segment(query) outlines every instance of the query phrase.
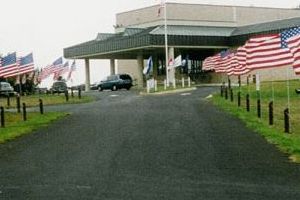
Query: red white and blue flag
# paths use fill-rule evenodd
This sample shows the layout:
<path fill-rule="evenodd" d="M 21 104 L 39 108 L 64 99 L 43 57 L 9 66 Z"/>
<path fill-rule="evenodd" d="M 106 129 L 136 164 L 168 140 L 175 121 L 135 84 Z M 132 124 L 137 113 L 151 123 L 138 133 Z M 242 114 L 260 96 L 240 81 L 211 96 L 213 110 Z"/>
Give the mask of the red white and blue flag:
<path fill-rule="evenodd" d="M 282 32 L 281 33 L 281 44 L 282 48 L 289 48 L 292 54 L 293 58 L 293 68 L 296 74 L 299 75 L 300 75 L 300 27 L 295 27 Z"/>
<path fill-rule="evenodd" d="M 203 65 L 202 70 L 207 71 L 209 71 L 214 70 L 219 63 L 221 58 L 221 54 L 219 53 L 213 56 L 208 57 L 203 61 Z"/>
<path fill-rule="evenodd" d="M 246 42 L 245 47 L 247 56 L 246 57 L 246 65 L 249 70 L 261 69 L 270 68 L 281 67 L 285 66 L 292 65 L 293 59 L 291 52 L 288 48 L 282 48 L 281 42 L 281 38 L 280 34 L 271 34 L 269 35 L 265 35 L 251 38 Z"/>
<path fill-rule="evenodd" d="M 72 74 L 75 70 L 76 72 L 76 64 L 75 60 L 74 60 L 70 68 L 68 75 L 67 80 L 70 80 L 72 76 Z"/>
<path fill-rule="evenodd" d="M 19 74 L 25 74 L 30 73 L 34 71 L 34 65 L 33 54 L 31 53 L 26 56 L 21 58 L 19 64 Z"/>
<path fill-rule="evenodd" d="M 10 75 L 18 72 L 18 63 L 17 61 L 16 52 L 9 54 L 1 59 L 0 73 L 0 77 L 6 77 L 10 76 Z"/>
<path fill-rule="evenodd" d="M 233 74 L 239 76 L 239 75 L 243 75 L 249 73 L 250 71 L 246 66 L 246 56 L 247 56 L 245 47 L 243 46 L 238 48 L 236 53 L 235 56 L 237 61 L 237 65 L 233 70 Z"/>
<path fill-rule="evenodd" d="M 57 69 L 58 70 L 54 72 L 54 76 L 53 78 L 54 80 L 58 80 L 59 76 L 60 77 L 69 71 L 69 63 L 67 60 L 63 66 Z"/>

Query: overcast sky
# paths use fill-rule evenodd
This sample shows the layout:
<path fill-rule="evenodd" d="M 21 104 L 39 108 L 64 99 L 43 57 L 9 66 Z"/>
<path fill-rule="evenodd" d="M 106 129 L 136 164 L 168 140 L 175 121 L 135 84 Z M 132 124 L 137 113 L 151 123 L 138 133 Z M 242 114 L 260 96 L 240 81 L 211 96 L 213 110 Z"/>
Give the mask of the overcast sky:
<path fill-rule="evenodd" d="M 17 51 L 20 56 L 33 52 L 36 66 L 40 68 L 52 63 L 55 59 L 62 55 L 63 48 L 86 41 L 94 39 L 98 32 L 113 32 L 113 26 L 115 23 L 115 14 L 117 13 L 153 5 L 160 3 L 160 0 L 111 0 L 107 1 L 93 0 L 20 0 L 1 0 L 1 9 L 0 16 L 1 20 L 0 37 L 0 53 L 4 55 L 10 52 Z M 167 2 L 181 2 L 192 3 L 215 4 L 257 6 L 272 7 L 293 8 L 300 4 L 300 0 L 241 0 L 167 0 Z M 92 74 L 92 82 L 97 81 L 109 73 L 108 62 L 92 62 L 91 70 Z M 84 82 L 84 77 L 82 71 L 82 63 L 78 62 L 79 67 L 78 71 L 75 75 L 77 82 Z"/>

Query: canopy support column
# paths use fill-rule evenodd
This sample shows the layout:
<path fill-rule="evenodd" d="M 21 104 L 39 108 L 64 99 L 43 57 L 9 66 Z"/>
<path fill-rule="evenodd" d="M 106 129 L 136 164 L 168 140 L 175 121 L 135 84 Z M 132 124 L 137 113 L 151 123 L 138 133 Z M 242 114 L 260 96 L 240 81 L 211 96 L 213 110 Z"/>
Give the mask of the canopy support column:
<path fill-rule="evenodd" d="M 115 59 L 110 59 L 110 75 L 115 75 L 116 71 L 115 70 Z"/>
<path fill-rule="evenodd" d="M 89 59 L 85 59 L 85 91 L 90 91 L 90 64 Z"/>
<path fill-rule="evenodd" d="M 142 56 L 141 54 L 137 56 L 138 72 L 137 80 L 138 88 L 143 88 L 144 83 L 143 79 L 143 75 L 144 63 L 143 54 Z"/>

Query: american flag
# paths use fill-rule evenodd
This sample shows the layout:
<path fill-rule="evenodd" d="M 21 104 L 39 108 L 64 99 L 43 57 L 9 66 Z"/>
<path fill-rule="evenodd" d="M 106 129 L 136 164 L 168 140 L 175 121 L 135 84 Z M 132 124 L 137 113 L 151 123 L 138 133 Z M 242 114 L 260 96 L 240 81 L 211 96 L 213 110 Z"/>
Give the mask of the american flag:
<path fill-rule="evenodd" d="M 39 74 L 38 79 L 40 82 L 45 79 L 49 77 L 52 73 L 52 67 L 53 66 L 49 65 L 45 67 L 41 69 L 41 70 Z"/>
<path fill-rule="evenodd" d="M 251 38 L 246 42 L 245 47 L 247 56 L 246 57 L 246 65 L 249 70 L 253 70 L 257 69 L 268 68 L 280 67 L 290 65 L 293 63 L 293 58 L 291 53 L 288 48 L 282 48 L 281 43 L 281 39 L 280 34 L 272 34 L 266 35 Z"/>
<path fill-rule="evenodd" d="M 52 63 L 51 68 L 52 73 L 56 73 L 57 72 L 62 70 L 60 69 L 62 69 L 64 65 L 63 64 L 63 60 L 61 56 L 60 58 L 59 58 Z"/>
<path fill-rule="evenodd" d="M 75 70 L 76 72 L 76 64 L 75 60 L 74 60 L 70 68 L 68 75 L 67 80 L 70 80 L 72 76 L 72 74 Z"/>
<path fill-rule="evenodd" d="M 18 64 L 16 54 L 16 52 L 9 54 L 1 59 L 0 76 L 1 77 L 6 77 L 14 73 L 18 72 Z"/>
<path fill-rule="evenodd" d="M 230 59 L 228 65 L 225 69 L 226 73 L 230 76 L 235 74 L 234 73 L 235 68 L 239 66 L 238 60 L 236 54 L 238 53 L 236 52 L 232 52 L 229 59 Z"/>
<path fill-rule="evenodd" d="M 233 53 L 228 50 L 224 50 L 226 51 L 221 51 L 220 55 L 221 57 L 215 68 L 215 72 L 218 73 L 226 73 L 227 71 L 230 67 L 231 60 L 233 56 Z"/>
<path fill-rule="evenodd" d="M 233 70 L 233 74 L 238 76 L 241 75 L 247 74 L 247 73 L 251 71 L 246 67 L 246 50 L 244 46 L 238 48 L 236 53 L 235 56 L 238 64 L 237 65 Z"/>
<path fill-rule="evenodd" d="M 54 71 L 54 75 L 53 79 L 55 80 L 58 80 L 58 78 L 69 71 L 69 62 L 67 61 L 60 69 L 59 67 L 55 73 Z"/>
<path fill-rule="evenodd" d="M 19 70 L 19 74 L 26 74 L 34 71 L 34 65 L 33 54 L 31 53 L 26 56 L 21 58 L 20 61 Z"/>
<path fill-rule="evenodd" d="M 59 58 L 52 63 L 52 64 L 45 67 L 41 69 L 41 73 L 40 71 L 38 79 L 41 83 L 41 81 L 47 78 L 52 74 L 60 71 L 63 66 L 63 60 L 61 56 L 60 58 Z"/>
<path fill-rule="evenodd" d="M 161 0 L 160 3 L 157 15 L 159 16 L 157 17 L 160 17 L 163 7 L 164 9 L 165 4 L 165 0 Z"/>
<path fill-rule="evenodd" d="M 214 70 L 220 61 L 221 57 L 220 53 L 217 54 L 213 56 L 208 57 L 203 61 L 203 65 L 202 70 L 207 71 Z"/>
<path fill-rule="evenodd" d="M 281 47 L 284 48 L 289 48 L 292 54 L 294 60 L 293 61 L 293 66 L 294 70 L 297 75 L 300 75 L 300 27 L 295 27 L 282 32 L 281 33 Z"/>

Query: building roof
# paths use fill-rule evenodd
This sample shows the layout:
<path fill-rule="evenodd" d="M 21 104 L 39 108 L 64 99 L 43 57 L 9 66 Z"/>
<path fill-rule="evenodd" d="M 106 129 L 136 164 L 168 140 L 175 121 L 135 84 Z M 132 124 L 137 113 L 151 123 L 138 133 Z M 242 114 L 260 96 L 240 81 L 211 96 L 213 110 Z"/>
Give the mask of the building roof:
<path fill-rule="evenodd" d="M 235 36 L 248 34 L 257 33 L 274 32 L 274 31 L 278 32 L 286 29 L 295 27 L 300 26 L 300 17 L 296 17 L 296 18 L 285 19 L 262 23 L 238 27 L 232 32 L 231 36 Z"/>
<path fill-rule="evenodd" d="M 283 30 L 294 27 L 300 26 L 300 17 L 293 18 L 245 26 L 239 27 L 225 27 L 203 26 L 188 26 L 172 25 L 168 26 L 168 45 L 178 47 L 197 47 L 201 46 L 206 47 L 216 47 L 225 48 L 231 46 L 243 45 L 245 41 L 254 35 L 269 33 L 278 33 Z M 114 34 L 100 33 L 97 35 L 96 39 L 70 47 L 64 49 L 64 56 L 67 58 L 109 58 L 109 55 L 123 54 L 136 50 L 143 50 L 149 48 L 160 47 L 164 47 L 164 26 L 156 26 L 158 27 L 140 28 L 126 28 L 123 32 Z"/>
<path fill-rule="evenodd" d="M 231 33 L 236 29 L 233 27 L 221 27 L 201 26 L 182 26 L 176 25 L 178 26 L 173 25 L 168 27 L 167 29 L 168 35 L 174 35 L 181 36 L 185 35 L 186 36 L 216 36 L 227 37 L 231 35 Z M 151 31 L 150 34 L 155 35 L 164 35 L 165 29 L 164 31 L 164 26 L 159 26 Z"/>

